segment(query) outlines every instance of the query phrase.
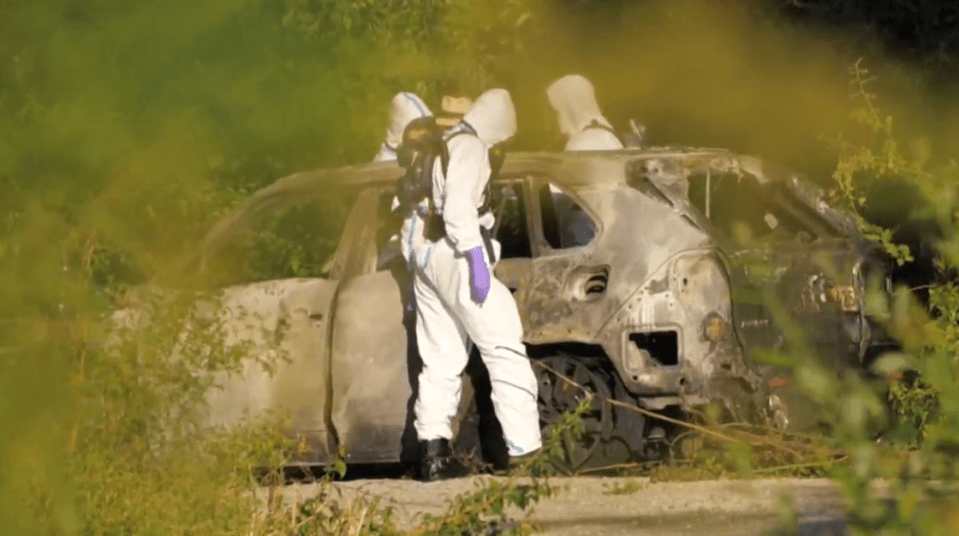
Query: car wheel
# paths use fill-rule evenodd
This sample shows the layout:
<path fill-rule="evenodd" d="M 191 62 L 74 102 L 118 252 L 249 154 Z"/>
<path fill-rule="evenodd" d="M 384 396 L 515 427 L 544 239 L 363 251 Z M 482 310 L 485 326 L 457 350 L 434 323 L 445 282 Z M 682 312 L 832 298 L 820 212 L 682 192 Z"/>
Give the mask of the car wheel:
<path fill-rule="evenodd" d="M 534 364 L 539 386 L 538 401 L 541 429 L 545 440 L 555 433 L 561 456 L 554 460 L 554 465 L 563 472 L 572 473 L 587 466 L 613 435 L 614 427 L 612 406 L 609 402 L 612 396 L 608 379 L 602 371 L 590 367 L 582 360 L 574 356 L 560 355 L 537 360 Z M 578 421 L 571 426 L 565 415 L 572 413 L 591 395 L 591 399 Z M 564 423 L 563 429 L 556 432 L 554 428 Z"/>

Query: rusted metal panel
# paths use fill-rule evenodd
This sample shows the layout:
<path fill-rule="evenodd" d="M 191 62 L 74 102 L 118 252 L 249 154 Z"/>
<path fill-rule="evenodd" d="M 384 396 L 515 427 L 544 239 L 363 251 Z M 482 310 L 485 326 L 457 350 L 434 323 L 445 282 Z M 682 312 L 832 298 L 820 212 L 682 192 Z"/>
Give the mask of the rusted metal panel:
<path fill-rule="evenodd" d="M 381 271 L 359 276 L 344 282 L 337 298 L 337 309 L 333 327 L 332 352 L 332 381 L 333 389 L 331 418 L 341 446 L 345 448 L 349 461 L 365 463 L 399 461 L 405 432 L 409 443 L 412 389 L 418 369 L 417 363 L 410 361 L 417 357 L 408 352 L 407 327 L 404 314 L 405 296 L 401 295 L 399 278 L 404 278 L 401 272 Z M 405 288 L 406 281 L 400 279 Z"/>
<path fill-rule="evenodd" d="M 288 279 L 227 288 L 223 292 L 221 314 L 225 317 L 227 329 L 224 345 L 252 343 L 250 355 L 243 360 L 241 372 L 237 374 L 221 373 L 217 379 L 220 388 L 211 391 L 207 399 L 209 408 L 204 422 L 212 426 L 231 427 L 263 419 L 280 417 L 287 420 L 289 434 L 303 438 L 309 449 L 306 462 L 324 462 L 330 457 L 332 444 L 327 420 L 329 361 L 327 341 L 336 282 L 319 279 Z M 273 364 L 274 372 L 263 366 L 263 361 Z"/>

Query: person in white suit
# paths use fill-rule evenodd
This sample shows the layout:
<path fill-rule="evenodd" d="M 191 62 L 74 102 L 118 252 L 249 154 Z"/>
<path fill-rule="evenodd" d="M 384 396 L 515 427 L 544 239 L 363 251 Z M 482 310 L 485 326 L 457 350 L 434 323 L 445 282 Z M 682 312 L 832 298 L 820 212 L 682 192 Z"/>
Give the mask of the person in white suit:
<path fill-rule="evenodd" d="M 547 90 L 548 101 L 556 112 L 561 133 L 567 137 L 565 151 L 599 151 L 624 149 L 623 144 L 609 122 L 602 114 L 596 99 L 593 85 L 585 78 L 579 75 L 566 75 L 549 86 Z M 561 247 L 575 247 L 585 245 L 591 241 L 594 234 L 589 217 L 580 210 L 576 209 L 571 199 L 551 185 L 554 208 L 559 226 Z"/>
<path fill-rule="evenodd" d="M 414 291 L 416 306 L 416 334 L 423 367 L 419 377 L 414 426 L 423 449 L 421 477 L 428 481 L 461 475 L 450 453 L 451 426 L 459 404 L 462 386 L 461 375 L 467 365 L 469 341 L 476 345 L 489 373 L 492 389 L 492 402 L 512 458 L 528 456 L 541 448 L 537 395 L 537 382 L 523 343 L 523 330 L 517 306 L 510 291 L 492 275 L 493 262 L 498 255 L 499 245 L 487 235 L 494 222 L 492 211 L 479 212 L 492 170 L 488 149 L 513 137 L 516 131 L 516 115 L 511 97 L 505 89 L 492 89 L 480 95 L 461 121 L 445 133 L 449 154 L 448 168 L 445 175 L 438 160 L 433 166 L 432 211 L 441 217 L 446 236 L 433 241 L 423 235 L 429 203 L 422 201 L 407 219 L 413 234 L 410 261 L 414 271 Z"/>

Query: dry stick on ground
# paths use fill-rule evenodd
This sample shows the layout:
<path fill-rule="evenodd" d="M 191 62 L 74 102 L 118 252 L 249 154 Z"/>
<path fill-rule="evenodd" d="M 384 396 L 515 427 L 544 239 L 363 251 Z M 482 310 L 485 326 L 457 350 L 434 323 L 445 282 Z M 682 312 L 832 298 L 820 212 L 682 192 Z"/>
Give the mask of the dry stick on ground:
<path fill-rule="evenodd" d="M 579 474 L 597 473 L 610 470 L 621 469 L 631 469 L 640 467 L 647 464 L 640 462 L 634 462 L 632 463 L 627 463 L 615 464 L 593 468 L 589 468 L 585 469 L 579 471 Z"/>
<path fill-rule="evenodd" d="M 779 471 L 829 466 L 839 462 L 846 461 L 848 456 L 843 455 L 833 459 L 816 462 L 794 464 L 784 465 L 753 469 L 753 473 L 773 473 Z"/>
<path fill-rule="evenodd" d="M 774 428 L 755 425 L 749 423 L 735 422 L 728 422 L 715 425 L 722 428 L 742 428 L 741 433 L 752 433 L 747 429 L 759 429 L 759 430 L 776 432 L 793 437 L 797 439 L 812 440 L 816 440 L 820 437 L 811 434 L 799 432 L 790 432 L 786 433 Z"/>
<path fill-rule="evenodd" d="M 605 402 L 632 410 L 645 416 L 654 418 L 689 428 L 728 442 L 735 442 L 735 439 L 715 431 L 696 424 L 665 416 L 640 407 L 605 397 L 602 397 Z M 547 370 L 562 380 L 586 393 L 591 393 L 588 389 L 548 366 L 536 361 L 536 365 Z"/>
<path fill-rule="evenodd" d="M 622 407 L 646 416 L 681 426 L 728 443 L 733 443 L 744 441 L 753 447 L 762 446 L 769 446 L 789 452 L 797 459 L 801 459 L 803 454 L 788 445 L 786 441 L 777 440 L 773 437 L 761 435 L 743 430 L 739 430 L 736 432 L 744 437 L 737 438 L 727 435 L 695 423 L 672 418 L 637 406 L 602 396 L 604 401 L 614 406 Z M 584 392 L 595 395 L 589 389 L 541 362 L 534 363 L 562 380 Z M 839 459 L 845 459 L 845 454 L 832 453 L 838 458 L 806 464 L 792 464 L 779 467 L 786 468 L 799 465 L 818 466 L 835 463 Z M 767 428 L 766 430 L 772 432 L 779 432 L 778 430 Z M 764 471 L 772 471 L 777 468 L 768 468 Z M 806 438 L 813 439 L 813 435 Z"/>

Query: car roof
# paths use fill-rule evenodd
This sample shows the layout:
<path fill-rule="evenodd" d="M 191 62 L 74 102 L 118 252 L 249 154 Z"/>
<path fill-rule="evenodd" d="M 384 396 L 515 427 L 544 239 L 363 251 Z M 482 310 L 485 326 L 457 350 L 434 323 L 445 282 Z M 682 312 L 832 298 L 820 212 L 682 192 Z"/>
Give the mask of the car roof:
<path fill-rule="evenodd" d="M 660 147 L 653 148 L 606 151 L 518 152 L 507 153 L 501 175 L 548 174 L 557 185 L 576 186 L 595 184 L 611 184 L 623 182 L 626 166 L 654 159 L 680 161 L 684 167 L 705 169 L 710 167 L 754 169 L 761 170 L 762 164 L 758 158 L 736 155 L 725 149 L 701 148 L 679 148 Z M 395 161 L 387 161 L 298 172 L 279 179 L 273 183 L 255 192 L 215 225 L 208 236 L 214 236 L 237 220 L 246 219 L 288 203 L 290 199 L 304 200 L 369 186 L 386 186 L 394 184 L 402 172 Z M 753 173 L 762 176 L 761 171 Z"/>
<path fill-rule="evenodd" d="M 521 152 L 507 153 L 502 172 L 509 175 L 528 173 L 554 173 L 558 183 L 571 185 L 576 183 L 619 182 L 622 177 L 617 175 L 587 173 L 594 169 L 626 164 L 636 160 L 657 158 L 664 159 L 697 159 L 717 157 L 735 157 L 729 150 L 708 148 L 677 148 L 659 147 L 643 149 L 628 149 L 612 151 Z M 399 177 L 400 169 L 395 161 L 389 161 L 303 171 L 281 178 L 253 195 L 268 195 L 270 191 L 314 193 L 330 188 L 353 187 L 392 183 Z"/>
<path fill-rule="evenodd" d="M 549 174 L 551 182 L 569 187 L 622 183 L 632 168 L 653 161 L 676 164 L 691 172 L 713 170 L 749 173 L 762 183 L 783 182 L 819 212 L 843 227 L 850 228 L 849 219 L 822 203 L 822 190 L 807 183 L 796 173 L 754 156 L 736 154 L 724 148 L 656 147 L 651 148 L 604 151 L 522 152 L 507 153 L 501 176 L 520 176 L 530 174 Z M 241 220 L 250 220 L 288 204 L 291 199 L 305 200 L 327 195 L 336 195 L 361 188 L 394 185 L 402 171 L 394 160 L 304 171 L 288 175 L 255 192 L 216 223 L 201 243 L 200 249 L 210 246 L 228 229 Z M 647 176 L 653 183 L 671 179 L 667 177 Z"/>
<path fill-rule="evenodd" d="M 655 159 L 713 162 L 718 158 L 736 157 L 726 149 L 660 147 L 611 151 L 517 152 L 507 153 L 501 175 L 549 174 L 553 183 L 569 186 L 592 184 L 611 184 L 623 182 L 625 167 L 635 161 Z M 288 205 L 291 199 L 306 200 L 326 195 L 335 196 L 350 190 L 373 186 L 391 186 L 399 178 L 401 170 L 394 160 L 304 171 L 285 176 L 253 193 L 214 225 L 201 242 L 200 250 L 210 247 L 230 228 L 237 222 L 254 220 L 263 214 Z"/>

